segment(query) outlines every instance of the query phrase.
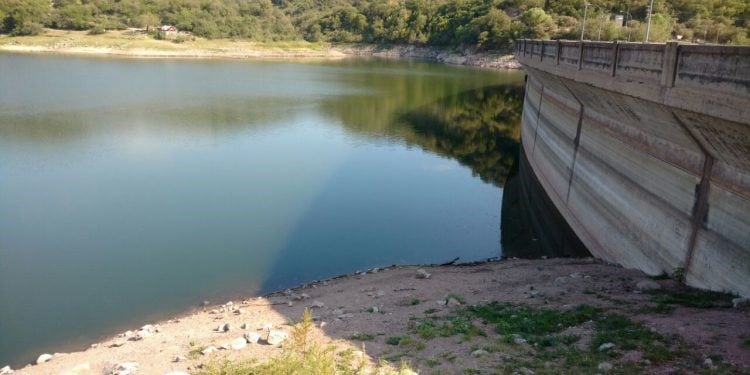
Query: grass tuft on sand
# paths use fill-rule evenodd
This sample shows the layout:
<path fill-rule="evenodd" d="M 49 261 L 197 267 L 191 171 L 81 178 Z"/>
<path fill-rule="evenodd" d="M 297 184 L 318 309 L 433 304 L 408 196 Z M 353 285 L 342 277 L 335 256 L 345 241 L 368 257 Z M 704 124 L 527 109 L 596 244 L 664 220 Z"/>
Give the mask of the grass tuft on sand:
<path fill-rule="evenodd" d="M 265 362 L 259 363 L 255 360 L 237 361 L 224 361 L 209 364 L 197 374 L 202 375 L 272 375 L 289 374 L 324 375 L 362 375 L 367 374 L 390 375 L 410 375 L 415 374 L 406 363 L 402 363 L 399 369 L 392 369 L 388 363 L 379 363 L 373 371 L 368 364 L 363 353 L 358 354 L 351 350 L 342 351 L 337 353 L 334 345 L 322 346 L 307 339 L 313 327 L 312 315 L 309 309 L 305 309 L 302 318 L 294 327 L 289 342 L 289 346 L 285 346 L 282 354 Z"/>

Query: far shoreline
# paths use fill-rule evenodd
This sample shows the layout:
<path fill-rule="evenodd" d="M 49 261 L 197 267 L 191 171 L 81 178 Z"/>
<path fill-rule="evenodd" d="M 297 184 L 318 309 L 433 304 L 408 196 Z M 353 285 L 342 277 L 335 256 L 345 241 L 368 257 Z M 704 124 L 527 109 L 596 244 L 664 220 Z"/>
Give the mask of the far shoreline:
<path fill-rule="evenodd" d="M 425 61 L 451 65 L 496 69 L 521 69 L 520 65 L 512 54 L 487 52 L 457 51 L 446 48 L 427 46 L 405 45 L 383 45 L 361 44 L 339 45 L 298 41 L 259 43 L 250 41 L 221 39 L 213 40 L 197 38 L 193 41 L 178 43 L 136 35 L 128 35 L 127 31 L 110 31 L 103 35 L 89 35 L 83 32 L 46 29 L 42 35 L 18 37 L 0 36 L 0 52 L 24 54 L 43 54 L 97 56 L 109 56 L 125 58 L 154 59 L 215 59 L 248 60 L 334 60 L 361 57 L 368 57 Z"/>

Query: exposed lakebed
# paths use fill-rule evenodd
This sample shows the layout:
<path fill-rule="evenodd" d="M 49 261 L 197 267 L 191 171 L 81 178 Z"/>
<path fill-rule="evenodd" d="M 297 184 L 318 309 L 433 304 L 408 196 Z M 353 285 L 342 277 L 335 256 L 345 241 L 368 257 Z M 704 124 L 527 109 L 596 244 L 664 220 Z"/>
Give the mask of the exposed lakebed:
<path fill-rule="evenodd" d="M 458 68 L 415 62 L 349 60 L 305 63 L 180 60 L 132 60 L 0 54 L 0 303 L 0 363 L 26 362 L 44 351 L 72 350 L 121 328 L 185 311 L 205 300 L 262 293 L 360 269 L 393 264 L 438 263 L 460 256 L 464 262 L 500 256 L 500 211 L 503 181 L 518 154 L 518 123 L 522 92 L 523 73 Z"/>

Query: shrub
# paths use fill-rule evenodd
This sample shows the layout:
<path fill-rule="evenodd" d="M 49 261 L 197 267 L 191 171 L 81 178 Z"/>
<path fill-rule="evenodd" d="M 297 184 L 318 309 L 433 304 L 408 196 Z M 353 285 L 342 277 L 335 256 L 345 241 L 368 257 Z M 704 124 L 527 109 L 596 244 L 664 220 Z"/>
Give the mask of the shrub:
<path fill-rule="evenodd" d="M 88 33 L 90 35 L 100 35 L 105 33 L 106 32 L 105 28 L 100 25 L 97 25 L 90 29 Z"/>
<path fill-rule="evenodd" d="M 189 36 L 185 35 L 177 35 L 172 41 L 175 43 L 179 43 L 177 44 L 183 43 L 187 41 L 191 41 L 193 39 Z"/>
<path fill-rule="evenodd" d="M 42 25 L 34 22 L 25 21 L 19 25 L 17 25 L 12 29 L 11 35 L 16 36 L 31 36 L 40 34 L 43 30 Z"/>

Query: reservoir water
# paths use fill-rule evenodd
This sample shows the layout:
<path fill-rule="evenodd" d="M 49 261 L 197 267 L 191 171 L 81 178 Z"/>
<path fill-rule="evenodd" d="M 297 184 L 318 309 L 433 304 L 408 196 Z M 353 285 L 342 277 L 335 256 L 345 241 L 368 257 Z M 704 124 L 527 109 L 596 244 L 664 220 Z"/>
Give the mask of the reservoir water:
<path fill-rule="evenodd" d="M 318 62 L 116 59 L 0 54 L 0 365 L 26 363 L 41 353 L 81 349 L 99 338 L 185 311 L 207 300 L 220 304 L 230 297 L 262 293 L 344 273 L 393 264 L 441 263 L 459 256 L 463 262 L 501 256 L 500 217 L 503 183 L 518 154 L 518 130 L 523 91 L 523 74 L 443 66 L 428 63 L 361 60 Z"/>

